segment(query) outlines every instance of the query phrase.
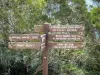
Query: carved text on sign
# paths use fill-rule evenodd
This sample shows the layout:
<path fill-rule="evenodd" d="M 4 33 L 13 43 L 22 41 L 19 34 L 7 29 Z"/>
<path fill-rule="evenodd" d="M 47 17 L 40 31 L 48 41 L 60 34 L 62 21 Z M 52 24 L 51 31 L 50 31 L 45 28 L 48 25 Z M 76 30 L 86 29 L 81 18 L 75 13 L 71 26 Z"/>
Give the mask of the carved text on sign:
<path fill-rule="evenodd" d="M 55 48 L 59 48 L 70 49 L 79 49 L 83 48 L 84 45 L 83 42 L 68 42 L 64 43 L 54 42 L 49 42 L 49 47 Z"/>
<path fill-rule="evenodd" d="M 41 49 L 42 47 L 42 50 L 45 46 L 45 44 L 38 42 L 9 42 L 9 43 L 8 47 L 12 49 Z"/>
<path fill-rule="evenodd" d="M 75 40 L 82 41 L 84 39 L 82 35 L 74 35 L 70 34 L 72 35 L 66 34 L 60 34 L 62 35 L 58 34 L 49 34 L 49 40 L 70 40 L 71 41 L 72 40 L 77 41 Z"/>
<path fill-rule="evenodd" d="M 72 32 L 83 31 L 84 29 L 84 27 L 79 25 L 73 26 L 75 25 L 70 25 L 68 26 L 50 26 L 49 29 L 50 32 Z"/>
<path fill-rule="evenodd" d="M 45 34 L 41 35 L 37 34 L 13 34 L 9 35 L 9 40 L 12 41 L 18 41 L 16 42 L 20 41 L 18 42 L 23 41 L 29 41 L 38 40 L 44 42 L 45 41 L 45 37 L 46 35 Z"/>

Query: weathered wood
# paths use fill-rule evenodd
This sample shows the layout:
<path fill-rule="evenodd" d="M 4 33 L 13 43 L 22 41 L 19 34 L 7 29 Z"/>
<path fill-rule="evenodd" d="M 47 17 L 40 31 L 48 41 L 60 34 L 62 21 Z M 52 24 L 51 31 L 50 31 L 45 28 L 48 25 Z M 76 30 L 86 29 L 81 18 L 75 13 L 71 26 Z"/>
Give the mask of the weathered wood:
<path fill-rule="evenodd" d="M 46 45 L 40 42 L 9 42 L 8 47 L 11 49 L 41 49 L 42 47 L 42 50 L 45 46 Z"/>
<path fill-rule="evenodd" d="M 85 38 L 81 35 L 68 34 L 49 34 L 49 38 L 50 42 L 52 40 L 60 40 L 73 41 L 83 41 L 84 39 Z"/>
<path fill-rule="evenodd" d="M 84 26 L 82 25 L 59 25 L 61 26 L 53 25 L 49 25 L 49 32 L 79 32 L 84 31 Z M 44 32 L 43 25 L 38 25 L 34 27 L 34 32 Z"/>
<path fill-rule="evenodd" d="M 36 41 L 40 41 L 44 42 L 45 40 L 45 34 L 42 35 L 38 34 L 12 34 L 10 35 L 9 36 L 9 41 L 16 42 L 31 41 L 29 42 Z"/>
<path fill-rule="evenodd" d="M 48 75 L 48 35 L 49 25 L 50 24 L 46 23 L 44 25 L 44 32 L 46 35 L 45 47 L 43 51 L 43 69 L 42 74 L 44 75 Z"/>
<path fill-rule="evenodd" d="M 83 31 L 84 30 L 84 26 L 80 25 L 68 25 L 64 26 L 49 26 L 49 32 L 76 32 Z"/>
<path fill-rule="evenodd" d="M 66 42 L 64 43 L 60 42 L 62 43 L 58 42 L 50 42 L 48 43 L 49 47 L 49 48 L 53 48 L 60 49 L 58 48 L 67 49 L 82 49 L 84 47 L 84 43 L 82 42 Z"/>
<path fill-rule="evenodd" d="M 84 41 L 84 26 L 82 25 L 68 25 L 64 26 L 64 25 L 59 26 L 55 25 L 50 25 L 47 23 L 46 23 L 43 25 L 35 26 L 34 28 L 34 32 L 40 33 L 44 35 L 36 34 L 13 34 L 9 36 L 9 41 L 12 41 L 10 42 L 9 42 L 8 47 L 12 49 L 43 49 L 43 65 L 42 63 L 43 69 L 43 75 L 48 75 L 48 49 L 52 48 L 55 49 L 66 49 L 70 50 L 83 49 L 84 47 L 84 43 L 82 41 Z M 69 42 L 48 42 L 50 39 L 50 41 L 53 40 L 69 40 Z M 52 32 L 57 33 L 57 32 L 60 33 L 58 32 L 63 33 L 63 32 L 65 33 L 69 33 L 67 34 L 47 34 L 50 33 L 54 33 Z M 40 42 L 35 42 L 32 40 L 36 40 Z M 76 41 L 80 41 L 81 42 L 74 42 Z M 25 42 L 26 41 L 28 42 Z"/>
<path fill-rule="evenodd" d="M 42 34 L 41 37 L 41 42 L 46 42 L 46 34 Z"/>

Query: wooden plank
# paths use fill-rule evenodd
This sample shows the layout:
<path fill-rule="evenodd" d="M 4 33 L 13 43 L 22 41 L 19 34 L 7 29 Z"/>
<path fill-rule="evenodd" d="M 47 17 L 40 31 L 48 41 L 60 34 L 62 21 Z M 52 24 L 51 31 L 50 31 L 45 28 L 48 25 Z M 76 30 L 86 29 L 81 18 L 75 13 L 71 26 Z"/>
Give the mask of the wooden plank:
<path fill-rule="evenodd" d="M 41 49 L 41 45 L 43 49 L 45 47 L 45 43 L 44 45 L 40 42 L 33 42 L 35 43 L 31 42 L 9 42 L 8 44 L 8 48 L 13 49 Z"/>
<path fill-rule="evenodd" d="M 9 41 L 15 42 L 15 41 L 19 42 L 26 41 L 43 41 L 41 42 L 45 41 L 45 34 L 42 35 L 38 34 L 12 34 L 10 35 L 9 36 Z"/>
<path fill-rule="evenodd" d="M 49 25 L 49 32 L 75 32 L 84 31 L 84 26 L 82 25 L 63 25 L 59 26 L 55 25 Z M 44 26 L 42 25 L 36 25 L 38 26 L 34 26 L 34 32 L 44 32 Z"/>
<path fill-rule="evenodd" d="M 49 32 L 75 32 L 84 31 L 84 26 L 80 25 L 67 25 L 65 26 L 49 26 Z"/>
<path fill-rule="evenodd" d="M 79 35 L 75 34 L 77 35 L 73 34 L 49 34 L 49 38 L 50 42 L 52 40 L 60 40 L 73 41 L 83 41 L 84 39 L 85 38 L 81 35 Z"/>
<path fill-rule="evenodd" d="M 60 42 L 62 43 L 56 42 L 49 42 L 48 45 L 49 43 L 49 48 L 60 49 L 58 48 L 63 49 L 82 49 L 84 46 L 83 42 L 64 42 L 66 43 Z"/>
<path fill-rule="evenodd" d="M 46 34 L 42 34 L 41 37 L 41 42 L 45 42 L 46 40 Z"/>
<path fill-rule="evenodd" d="M 44 42 L 43 44 L 42 42 L 41 47 L 41 48 L 43 51 L 45 47 L 46 47 Z"/>

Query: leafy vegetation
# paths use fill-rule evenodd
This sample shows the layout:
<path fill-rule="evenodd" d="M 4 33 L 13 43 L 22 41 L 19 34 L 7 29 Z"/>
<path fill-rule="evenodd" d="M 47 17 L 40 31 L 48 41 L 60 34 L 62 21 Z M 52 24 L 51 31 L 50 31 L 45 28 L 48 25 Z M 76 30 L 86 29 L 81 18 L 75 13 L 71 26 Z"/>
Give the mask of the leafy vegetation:
<path fill-rule="evenodd" d="M 100 6 L 99 8 L 100 1 L 98 0 L 93 0 L 96 1 L 97 7 L 93 7 L 89 12 L 86 6 L 86 4 L 85 0 L 0 0 L 0 75 L 41 75 L 42 69 L 42 51 L 40 50 L 24 50 L 26 51 L 16 50 L 18 51 L 8 49 L 8 40 L 9 34 L 14 33 L 33 33 L 34 27 L 36 25 L 41 25 L 46 22 L 48 22 L 52 24 L 62 25 L 73 24 L 84 24 L 85 28 L 85 46 L 84 50 L 79 50 L 75 51 L 73 50 L 55 49 L 49 50 L 49 75 L 100 75 L 100 58 L 100 46 L 96 41 L 94 34 L 94 28 L 100 30 Z"/>

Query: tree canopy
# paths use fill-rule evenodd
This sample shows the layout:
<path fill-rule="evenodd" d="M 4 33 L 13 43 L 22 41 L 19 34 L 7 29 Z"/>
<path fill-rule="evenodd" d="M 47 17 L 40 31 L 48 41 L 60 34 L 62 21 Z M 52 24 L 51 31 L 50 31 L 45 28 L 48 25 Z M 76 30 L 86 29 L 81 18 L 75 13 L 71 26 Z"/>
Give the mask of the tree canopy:
<path fill-rule="evenodd" d="M 100 46 L 96 41 L 94 34 L 94 28 L 98 28 L 96 29 L 100 30 L 100 10 L 99 6 L 100 2 L 99 0 L 93 0 L 96 1 L 98 3 L 98 7 L 93 7 L 89 12 L 87 8 L 86 1 L 84 0 L 0 0 L 0 75 L 7 75 L 5 74 L 12 75 L 41 75 L 42 67 L 42 51 L 32 50 L 27 50 L 23 51 L 19 50 L 18 51 L 12 50 L 8 48 L 8 44 L 9 40 L 8 41 L 9 34 L 15 33 L 14 34 L 34 33 L 34 26 L 38 25 L 42 25 L 43 23 L 48 22 L 52 24 L 52 25 L 56 24 L 57 25 L 64 25 L 66 26 L 68 24 L 79 24 L 79 25 L 83 24 L 85 27 L 85 39 L 84 37 L 85 43 L 85 48 L 82 50 L 73 50 L 55 49 L 49 50 L 49 75 L 100 75 L 100 63 L 99 65 L 100 59 L 99 60 L 100 54 Z"/>

